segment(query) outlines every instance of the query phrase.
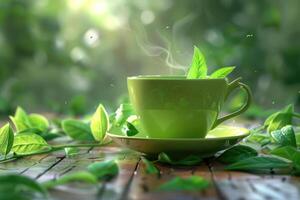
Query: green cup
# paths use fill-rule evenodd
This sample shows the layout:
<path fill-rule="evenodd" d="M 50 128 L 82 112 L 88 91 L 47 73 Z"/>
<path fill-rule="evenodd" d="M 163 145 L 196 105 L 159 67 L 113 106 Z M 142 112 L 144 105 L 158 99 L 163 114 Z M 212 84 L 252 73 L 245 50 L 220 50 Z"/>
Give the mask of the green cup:
<path fill-rule="evenodd" d="M 240 82 L 240 78 L 228 83 L 225 78 L 215 79 L 188 79 L 184 76 L 136 76 L 127 78 L 129 96 L 135 110 L 140 119 L 142 130 L 151 138 L 204 138 L 209 130 L 217 126 L 224 121 L 241 114 L 247 110 L 251 101 L 251 92 L 248 86 Z M 228 95 L 236 88 L 241 88 L 245 90 L 247 94 L 247 101 L 240 109 L 224 117 L 218 118 L 222 106 Z"/>

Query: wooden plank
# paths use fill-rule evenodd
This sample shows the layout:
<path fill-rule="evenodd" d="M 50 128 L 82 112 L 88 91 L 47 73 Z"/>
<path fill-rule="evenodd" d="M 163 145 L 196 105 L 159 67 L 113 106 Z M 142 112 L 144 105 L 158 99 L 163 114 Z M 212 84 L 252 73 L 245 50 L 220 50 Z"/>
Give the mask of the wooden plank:
<path fill-rule="evenodd" d="M 37 164 L 46 157 L 49 155 L 45 154 L 42 154 L 44 155 L 38 155 L 22 159 L 15 160 L 10 162 L 0 164 L 0 173 L 5 173 L 9 172 L 14 173 L 23 173 L 29 169 L 31 167 Z"/>
<path fill-rule="evenodd" d="M 117 177 L 109 181 L 101 183 L 98 185 L 79 184 L 77 183 L 61 186 L 51 191 L 51 196 L 56 199 L 70 199 L 74 200 L 89 199 L 119 199 L 122 192 L 128 182 L 134 171 L 134 168 L 137 163 L 137 158 L 135 154 L 129 153 L 113 146 L 106 146 L 108 147 L 95 148 L 84 154 L 75 157 L 69 158 L 64 159 L 41 177 L 37 180 L 42 181 L 49 180 L 61 176 L 65 174 L 71 173 L 82 170 L 85 170 L 88 165 L 94 162 L 114 159 L 118 159 L 118 164 L 120 169 L 119 173 Z"/>
<path fill-rule="evenodd" d="M 213 176 L 213 180 L 220 196 L 225 199 L 236 200 L 251 200 L 255 199 L 259 200 L 276 199 L 299 199 L 299 193 L 297 185 L 294 184 L 296 181 L 289 176 L 272 174 L 267 175 L 253 174 L 244 172 L 230 171 L 224 171 L 223 169 L 224 165 L 216 162 L 213 162 L 209 164 Z"/>
<path fill-rule="evenodd" d="M 219 199 L 213 185 L 210 188 L 203 191 L 195 192 L 177 191 L 179 192 L 160 192 L 156 191 L 157 187 L 162 184 L 168 181 L 177 176 L 184 177 L 188 177 L 192 175 L 197 175 L 202 176 L 208 180 L 211 180 L 211 176 L 208 168 L 204 163 L 198 166 L 188 167 L 179 167 L 169 166 L 161 164 L 156 164 L 160 171 L 160 176 L 145 174 L 145 166 L 142 162 L 138 166 L 137 172 L 134 176 L 130 189 L 128 193 L 128 199 L 148 200 L 155 199 L 183 199 L 187 200 L 192 199 Z"/>

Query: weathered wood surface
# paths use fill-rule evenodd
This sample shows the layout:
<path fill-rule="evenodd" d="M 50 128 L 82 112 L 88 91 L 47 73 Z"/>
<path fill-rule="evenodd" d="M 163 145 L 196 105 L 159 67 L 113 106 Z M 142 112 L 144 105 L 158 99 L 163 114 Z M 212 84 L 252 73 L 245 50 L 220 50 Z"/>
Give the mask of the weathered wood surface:
<path fill-rule="evenodd" d="M 64 152 L 59 152 L 48 155 L 43 155 L 35 156 L 0 165 L 0 173 L 7 172 L 13 172 L 26 175 L 36 179 L 40 182 L 53 179 L 68 173 L 85 169 L 87 165 L 93 162 L 118 158 L 120 173 L 113 179 L 95 186 L 75 183 L 58 187 L 50 192 L 50 198 L 54 200 L 62 199 L 66 200 L 99 199 L 117 200 L 126 199 L 138 200 L 167 199 L 180 199 L 184 200 L 195 199 L 207 199 L 216 200 L 220 199 L 247 200 L 254 200 L 283 199 L 285 200 L 300 199 L 299 190 L 299 179 L 295 177 L 272 174 L 266 175 L 259 175 L 240 172 L 232 172 L 224 171 L 222 165 L 210 159 L 206 160 L 200 166 L 186 167 L 176 167 L 157 164 L 161 174 L 158 176 L 145 174 L 145 165 L 140 161 L 140 155 L 131 151 L 120 148 L 113 145 L 104 147 L 91 149 L 92 148 L 82 148 L 79 155 L 69 158 L 65 157 Z M 203 191 L 197 192 L 155 192 L 155 188 L 160 184 L 176 176 L 186 177 L 191 175 L 197 175 L 202 176 L 211 181 L 211 187 Z"/>

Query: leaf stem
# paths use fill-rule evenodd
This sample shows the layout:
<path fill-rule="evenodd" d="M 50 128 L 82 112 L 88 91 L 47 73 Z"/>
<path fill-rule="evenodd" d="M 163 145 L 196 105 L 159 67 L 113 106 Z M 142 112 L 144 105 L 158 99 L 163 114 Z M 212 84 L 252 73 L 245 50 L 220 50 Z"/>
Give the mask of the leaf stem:
<path fill-rule="evenodd" d="M 111 143 L 111 141 L 104 143 L 95 143 L 77 144 L 67 144 L 55 145 L 51 146 L 51 148 L 41 151 L 35 152 L 28 154 L 24 155 L 20 155 L 16 154 L 12 157 L 1 160 L 0 159 L 0 164 L 3 163 L 15 160 L 23 157 L 37 155 L 42 154 L 49 153 L 60 150 L 65 148 L 74 147 L 97 147 L 104 146 Z"/>

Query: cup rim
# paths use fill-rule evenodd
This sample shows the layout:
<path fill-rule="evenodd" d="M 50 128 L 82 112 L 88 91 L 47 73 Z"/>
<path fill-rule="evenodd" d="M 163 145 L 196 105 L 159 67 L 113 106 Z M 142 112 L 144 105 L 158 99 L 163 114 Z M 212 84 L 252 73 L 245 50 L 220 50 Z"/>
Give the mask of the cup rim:
<path fill-rule="evenodd" d="M 184 75 L 139 75 L 135 76 L 131 76 L 127 77 L 127 80 L 160 80 L 177 81 L 181 80 L 182 81 L 206 81 L 221 80 L 225 80 L 226 82 L 226 78 L 214 78 L 196 79 L 186 79 L 186 76 Z"/>

